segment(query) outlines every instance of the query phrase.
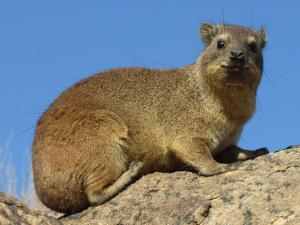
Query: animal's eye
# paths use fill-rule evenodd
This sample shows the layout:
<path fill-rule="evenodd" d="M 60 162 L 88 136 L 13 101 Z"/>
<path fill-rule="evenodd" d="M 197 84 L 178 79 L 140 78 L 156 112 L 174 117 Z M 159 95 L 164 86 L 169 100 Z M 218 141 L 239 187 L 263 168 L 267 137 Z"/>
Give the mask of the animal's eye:
<path fill-rule="evenodd" d="M 223 40 L 218 40 L 217 43 L 217 48 L 220 49 L 225 47 L 225 44 Z"/>
<path fill-rule="evenodd" d="M 257 43 L 253 42 L 249 44 L 248 45 L 249 50 L 255 53 L 257 50 Z"/>

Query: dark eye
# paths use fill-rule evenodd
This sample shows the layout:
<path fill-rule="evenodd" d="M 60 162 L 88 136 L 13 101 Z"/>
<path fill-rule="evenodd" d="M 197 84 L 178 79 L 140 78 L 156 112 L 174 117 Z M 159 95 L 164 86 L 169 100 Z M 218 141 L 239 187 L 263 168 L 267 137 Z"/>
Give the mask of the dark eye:
<path fill-rule="evenodd" d="M 257 44 L 254 42 L 250 43 L 248 46 L 249 50 L 255 53 L 257 50 Z"/>
<path fill-rule="evenodd" d="M 225 47 L 225 45 L 224 41 L 220 40 L 218 40 L 217 43 L 217 48 L 220 49 Z"/>

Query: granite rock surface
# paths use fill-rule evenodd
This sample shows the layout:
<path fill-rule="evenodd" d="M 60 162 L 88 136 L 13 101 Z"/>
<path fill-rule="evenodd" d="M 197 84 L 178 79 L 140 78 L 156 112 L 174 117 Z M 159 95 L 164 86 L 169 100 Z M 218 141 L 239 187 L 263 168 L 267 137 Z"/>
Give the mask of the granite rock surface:
<path fill-rule="evenodd" d="M 15 199 L 4 194 L 0 194 L 0 225 L 17 224 L 51 224 L 80 225 L 84 224 L 93 225 L 131 225 L 136 224 L 179 225 L 183 224 L 198 225 L 208 224 L 215 225 L 255 225 L 268 224 L 279 225 L 283 224 L 292 225 L 300 224 L 300 147 L 292 147 L 291 148 L 259 157 L 253 160 L 242 162 L 238 170 L 210 177 L 202 177 L 190 172 L 160 173 L 155 173 L 144 176 L 108 202 L 102 205 L 90 208 L 80 213 L 69 216 L 58 218 L 48 211 L 29 210 L 27 206 Z"/>

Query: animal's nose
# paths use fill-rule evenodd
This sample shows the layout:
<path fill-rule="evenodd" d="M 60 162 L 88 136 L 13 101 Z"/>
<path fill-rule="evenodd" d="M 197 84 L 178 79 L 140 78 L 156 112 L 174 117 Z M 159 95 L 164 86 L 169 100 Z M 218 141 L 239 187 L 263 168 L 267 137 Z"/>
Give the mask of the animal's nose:
<path fill-rule="evenodd" d="M 233 50 L 229 53 L 231 53 L 230 58 L 230 59 L 234 61 L 238 61 L 243 62 L 245 58 L 245 56 L 243 52 L 244 51 L 238 50 Z"/>

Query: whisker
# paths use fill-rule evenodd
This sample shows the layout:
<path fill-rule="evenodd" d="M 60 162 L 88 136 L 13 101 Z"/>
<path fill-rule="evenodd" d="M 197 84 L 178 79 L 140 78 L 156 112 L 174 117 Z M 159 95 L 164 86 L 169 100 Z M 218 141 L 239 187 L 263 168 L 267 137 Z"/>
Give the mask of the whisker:
<path fill-rule="evenodd" d="M 18 132 L 17 136 L 21 136 L 29 132 L 30 131 L 32 131 L 35 127 L 36 126 L 32 126 L 28 128 L 27 128 L 19 133 Z"/>

